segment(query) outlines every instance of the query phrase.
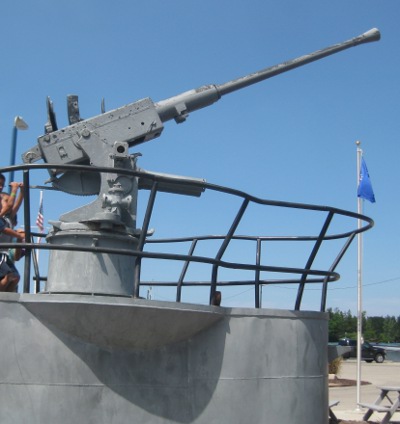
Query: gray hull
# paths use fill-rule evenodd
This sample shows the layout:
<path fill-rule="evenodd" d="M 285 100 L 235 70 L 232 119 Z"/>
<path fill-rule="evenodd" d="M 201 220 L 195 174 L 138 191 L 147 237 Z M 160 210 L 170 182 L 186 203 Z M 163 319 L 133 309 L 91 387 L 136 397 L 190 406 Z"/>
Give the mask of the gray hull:
<path fill-rule="evenodd" d="M 5 424 L 82 423 L 105 424 L 146 423 L 163 424 L 176 423 L 255 424 L 268 423 L 291 424 L 327 423 L 328 378 L 327 371 L 327 314 L 318 312 L 254 309 L 236 309 L 110 297 L 105 296 L 5 294 L 0 294 L 0 321 L 2 365 L 0 372 L 0 423 Z"/>

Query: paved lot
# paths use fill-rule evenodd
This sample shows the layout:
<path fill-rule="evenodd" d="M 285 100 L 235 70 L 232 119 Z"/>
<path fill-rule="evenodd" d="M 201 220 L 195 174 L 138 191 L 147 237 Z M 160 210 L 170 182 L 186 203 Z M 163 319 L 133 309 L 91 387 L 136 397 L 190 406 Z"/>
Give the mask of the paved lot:
<path fill-rule="evenodd" d="M 361 385 L 360 394 L 360 401 L 370 403 L 374 402 L 379 393 L 378 385 L 391 385 L 400 386 L 400 362 L 394 362 L 386 361 L 382 364 L 361 362 L 361 381 L 372 383 L 367 385 Z M 357 385 L 349 387 L 330 387 L 329 392 L 330 400 L 340 400 L 339 404 L 332 409 L 339 419 L 348 420 L 362 420 L 365 411 L 357 407 Z M 352 359 L 343 361 L 339 377 L 344 379 L 357 380 L 357 361 Z M 383 416 L 383 413 L 375 413 L 371 416 L 370 421 L 380 422 Z M 393 415 L 392 421 L 400 422 L 400 412 Z"/>

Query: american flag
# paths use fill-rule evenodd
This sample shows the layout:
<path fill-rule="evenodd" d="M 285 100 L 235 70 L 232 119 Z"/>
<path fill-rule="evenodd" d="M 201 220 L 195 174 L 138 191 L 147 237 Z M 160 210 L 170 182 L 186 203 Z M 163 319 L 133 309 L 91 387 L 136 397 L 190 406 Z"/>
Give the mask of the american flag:
<path fill-rule="evenodd" d="M 44 231 L 44 224 L 43 205 L 43 193 L 41 190 L 40 195 L 40 200 L 38 213 L 36 221 L 36 224 L 42 234 Z"/>

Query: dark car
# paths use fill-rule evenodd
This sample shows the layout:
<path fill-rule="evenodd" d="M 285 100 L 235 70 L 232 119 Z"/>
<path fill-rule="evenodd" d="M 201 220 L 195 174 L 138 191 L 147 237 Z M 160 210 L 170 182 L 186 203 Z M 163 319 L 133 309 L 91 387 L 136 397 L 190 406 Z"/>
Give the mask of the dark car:
<path fill-rule="evenodd" d="M 382 348 L 372 345 L 368 342 L 364 342 L 362 345 L 362 349 L 361 358 L 370 364 L 373 360 L 378 363 L 383 363 L 386 357 L 386 351 Z M 353 358 L 357 358 L 357 340 L 351 339 L 342 339 L 337 343 L 341 346 L 347 346 L 351 348 L 351 350 L 342 355 L 344 359 Z"/>

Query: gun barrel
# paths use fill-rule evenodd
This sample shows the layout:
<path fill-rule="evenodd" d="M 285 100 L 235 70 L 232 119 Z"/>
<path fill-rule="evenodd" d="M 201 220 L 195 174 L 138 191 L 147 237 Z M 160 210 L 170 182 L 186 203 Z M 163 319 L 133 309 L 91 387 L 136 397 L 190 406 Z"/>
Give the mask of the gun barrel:
<path fill-rule="evenodd" d="M 351 39 L 283 63 L 269 67 L 259 71 L 231 81 L 218 85 L 205 85 L 195 90 L 191 90 L 165 100 L 156 103 L 156 108 L 162 122 L 174 119 L 179 123 L 184 121 L 190 112 L 203 108 L 210 105 L 219 100 L 222 96 L 288 71 L 352 47 L 362 44 L 380 40 L 380 33 L 378 29 L 374 28 L 358 36 Z"/>
<path fill-rule="evenodd" d="M 380 33 L 378 29 L 374 28 L 358 36 L 351 39 L 297 58 L 259 71 L 235 80 L 216 86 L 221 96 L 259 82 L 282 73 L 304 65 L 355 46 L 366 43 L 380 40 Z"/>

